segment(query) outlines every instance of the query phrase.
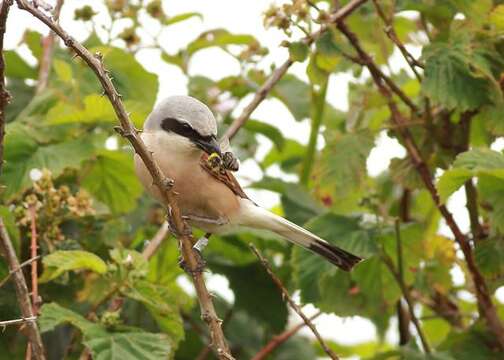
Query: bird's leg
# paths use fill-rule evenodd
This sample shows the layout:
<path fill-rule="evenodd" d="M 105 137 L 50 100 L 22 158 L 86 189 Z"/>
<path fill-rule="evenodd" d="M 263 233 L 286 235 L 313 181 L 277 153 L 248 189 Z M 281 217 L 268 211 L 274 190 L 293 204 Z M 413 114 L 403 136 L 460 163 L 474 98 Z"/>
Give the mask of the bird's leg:
<path fill-rule="evenodd" d="M 239 167 L 239 160 L 234 155 L 232 152 L 225 152 L 222 156 L 223 167 L 227 170 L 234 171 L 238 171 Z"/>

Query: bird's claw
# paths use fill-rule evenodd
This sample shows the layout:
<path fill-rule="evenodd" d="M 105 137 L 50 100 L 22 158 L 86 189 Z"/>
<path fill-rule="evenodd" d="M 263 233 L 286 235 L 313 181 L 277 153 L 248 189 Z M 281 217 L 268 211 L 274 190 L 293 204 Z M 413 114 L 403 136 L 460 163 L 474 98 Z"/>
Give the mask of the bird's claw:
<path fill-rule="evenodd" d="M 197 274 L 201 274 L 204 270 L 206 266 L 206 263 L 202 256 L 200 251 L 197 248 L 193 247 L 192 249 L 194 254 L 195 254 L 196 261 L 197 263 L 195 268 L 191 268 L 185 261 L 182 256 L 179 258 L 179 262 L 178 263 L 181 269 L 183 269 L 188 275 L 193 276 Z"/>

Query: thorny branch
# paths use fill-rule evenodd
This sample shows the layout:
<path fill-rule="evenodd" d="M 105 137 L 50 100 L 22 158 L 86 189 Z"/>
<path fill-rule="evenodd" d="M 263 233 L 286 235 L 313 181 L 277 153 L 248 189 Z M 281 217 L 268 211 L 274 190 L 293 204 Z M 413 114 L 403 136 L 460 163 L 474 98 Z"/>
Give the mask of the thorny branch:
<path fill-rule="evenodd" d="M 297 325 L 287 330 L 280 334 L 273 337 L 251 360 L 263 360 L 267 358 L 271 353 L 302 329 L 307 324 L 303 321 Z M 315 314 L 309 318 L 310 322 L 314 320 L 322 314 L 320 311 Z"/>
<path fill-rule="evenodd" d="M 53 31 L 50 31 L 48 35 L 42 39 L 43 52 L 40 61 L 38 77 L 38 81 L 36 89 L 36 94 L 39 94 L 44 91 L 47 87 L 51 69 L 56 35 Z M 52 17 L 55 22 L 58 22 L 61 10 L 64 0 L 57 0 L 53 13 Z"/>
<path fill-rule="evenodd" d="M 224 134 L 224 138 L 232 139 L 249 118 L 253 112 L 266 97 L 279 80 L 282 78 L 293 63 L 292 59 L 288 59 L 270 75 L 270 76 L 258 90 L 255 94 L 251 102 L 247 105 L 238 118 L 236 118 Z M 316 31 L 303 39 L 304 43 L 308 45 L 312 44 L 315 40 L 329 28 L 328 24 L 332 24 L 347 17 L 347 16 L 368 0 L 352 0 L 345 6 L 341 8 L 330 16 L 326 24 L 324 24 Z"/>
<path fill-rule="evenodd" d="M 173 192 L 170 191 L 173 186 L 173 181 L 165 176 L 158 164 L 154 160 L 152 154 L 148 151 L 129 118 L 128 114 L 121 100 L 121 96 L 115 88 L 110 78 L 109 73 L 104 67 L 102 54 L 98 53 L 93 55 L 82 45 L 72 37 L 58 24 L 36 7 L 33 3 L 26 0 L 16 0 L 19 8 L 30 13 L 46 25 L 63 40 L 64 44 L 75 52 L 89 67 L 95 73 L 112 105 L 121 126 L 117 128 L 118 132 L 130 142 L 136 152 L 141 158 L 152 177 L 154 183 L 159 189 L 165 205 L 169 210 L 176 234 L 179 240 L 182 254 L 193 280 L 200 305 L 202 317 L 209 327 L 213 348 L 219 359 L 226 360 L 233 359 L 230 353 L 221 328 L 221 322 L 218 318 L 210 295 L 206 287 L 202 273 L 198 269 L 198 262 L 192 248 L 192 237 L 190 229 L 183 220 Z"/>
<path fill-rule="evenodd" d="M 21 314 L 24 319 L 29 319 L 34 318 L 27 285 L 13 246 L 2 218 L 0 216 L 0 249 L 7 261 L 10 271 L 13 272 L 13 276 L 17 299 L 21 310 Z M 39 330 L 35 321 L 26 321 L 27 333 L 31 347 L 33 356 L 38 360 L 45 360 L 44 348 L 39 331 Z"/>
<path fill-rule="evenodd" d="M 35 315 L 38 315 L 38 312 L 40 300 L 38 293 L 38 265 L 37 260 L 31 262 L 31 270 L 32 292 L 32 301 L 33 311 Z M 35 260 L 38 256 L 37 254 L 38 250 L 36 222 L 36 210 L 34 204 L 27 209 L 29 210 L 31 225 L 31 258 Z"/>
<path fill-rule="evenodd" d="M 393 26 L 392 19 L 387 18 L 381 6 L 377 0 L 373 0 L 373 3 L 378 14 L 380 18 L 381 18 L 385 25 L 384 31 L 390 39 L 398 48 L 411 69 L 415 75 L 418 81 L 421 81 L 421 77 L 416 68 L 417 67 L 424 68 L 424 65 L 419 62 L 416 58 L 412 56 L 410 52 L 406 49 L 405 45 L 401 42 Z"/>
<path fill-rule="evenodd" d="M 6 125 L 5 112 L 5 106 L 9 103 L 10 99 L 10 95 L 6 88 L 5 79 L 5 62 L 3 54 L 4 37 L 6 30 L 6 23 L 10 7 L 13 3 L 13 0 L 3 0 L 1 5 L 0 12 L 0 176 L 2 172 L 4 157 L 3 155 L 4 149 L 5 123 Z"/>
<path fill-rule="evenodd" d="M 398 126 L 398 131 L 402 138 L 411 160 L 419 173 L 425 186 L 429 192 L 436 206 L 441 213 L 447 224 L 451 230 L 464 255 L 467 266 L 472 278 L 474 288 L 478 303 L 478 307 L 481 315 L 486 321 L 489 327 L 494 334 L 500 347 L 504 349 L 504 327 L 499 318 L 495 307 L 493 303 L 485 280 L 475 262 L 474 255 L 470 243 L 460 229 L 453 216 L 446 206 L 440 202 L 440 199 L 429 169 L 422 157 L 415 141 L 408 128 L 403 126 L 406 121 L 397 106 L 393 99 L 392 94 L 385 84 L 377 69 L 369 55 L 363 50 L 357 37 L 341 20 L 337 25 L 338 29 L 342 32 L 356 50 L 361 60 L 369 70 L 376 85 L 383 96 L 387 99 L 392 121 Z"/>
<path fill-rule="evenodd" d="M 251 249 L 260 261 L 263 266 L 272 279 L 275 284 L 279 289 L 283 297 L 288 303 L 295 312 L 302 318 L 305 323 L 311 330 L 321 345 L 324 351 L 331 359 L 335 360 L 339 359 L 337 355 L 329 348 L 310 319 L 305 315 L 299 305 L 296 304 L 285 287 L 281 281 L 273 272 L 268 262 L 259 252 L 257 248 L 254 245 L 250 244 L 249 245 Z"/>

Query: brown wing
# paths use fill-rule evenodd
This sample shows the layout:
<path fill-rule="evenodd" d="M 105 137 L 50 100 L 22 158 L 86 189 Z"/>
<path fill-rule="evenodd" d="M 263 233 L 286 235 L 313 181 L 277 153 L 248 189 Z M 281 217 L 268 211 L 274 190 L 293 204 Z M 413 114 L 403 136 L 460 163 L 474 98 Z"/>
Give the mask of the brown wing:
<path fill-rule="evenodd" d="M 242 198 L 249 199 L 234 176 L 230 172 L 226 170 L 219 164 L 215 164 L 210 161 L 208 156 L 205 152 L 200 160 L 200 164 L 203 169 L 213 177 L 219 181 L 223 183 L 238 196 Z"/>

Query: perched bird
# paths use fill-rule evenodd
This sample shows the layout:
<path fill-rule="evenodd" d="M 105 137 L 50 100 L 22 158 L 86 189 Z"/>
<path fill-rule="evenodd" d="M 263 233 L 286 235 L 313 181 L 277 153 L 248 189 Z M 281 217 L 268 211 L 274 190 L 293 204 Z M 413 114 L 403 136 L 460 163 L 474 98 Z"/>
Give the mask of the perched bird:
<path fill-rule="evenodd" d="M 237 162 L 231 152 L 222 151 L 217 139 L 217 123 L 212 113 L 206 105 L 194 98 L 187 96 L 174 96 L 165 99 L 158 104 L 146 120 L 141 135 L 142 139 L 156 161 L 167 176 L 174 180 L 174 189 L 177 193 L 177 202 L 184 217 L 191 225 L 199 228 L 208 233 L 225 233 L 236 227 L 245 227 L 269 230 L 291 242 L 314 252 L 347 272 L 362 259 L 329 243 L 301 227 L 260 207 L 249 199 L 229 170 L 237 170 Z M 158 189 L 153 183 L 152 178 L 139 156 L 135 154 L 135 167 L 137 175 L 149 193 L 160 201 L 161 197 Z"/>

